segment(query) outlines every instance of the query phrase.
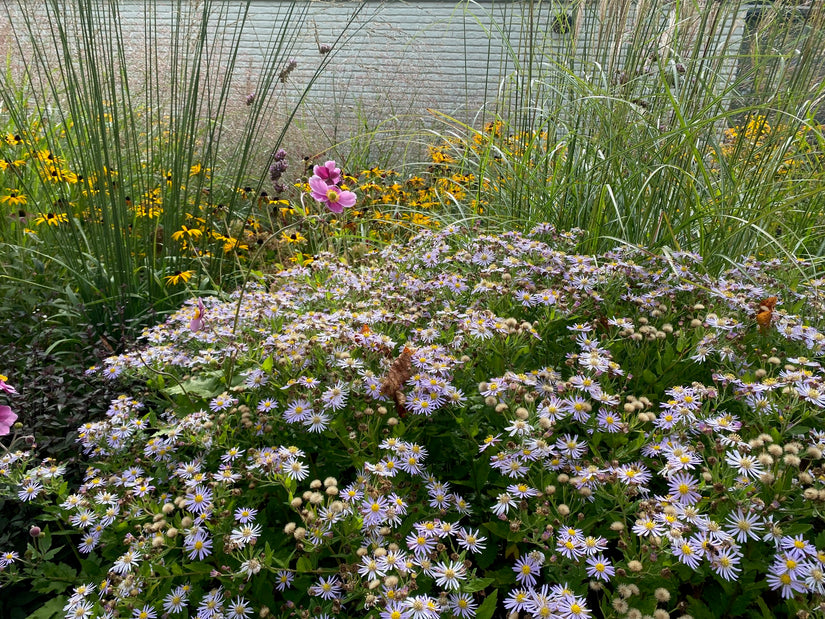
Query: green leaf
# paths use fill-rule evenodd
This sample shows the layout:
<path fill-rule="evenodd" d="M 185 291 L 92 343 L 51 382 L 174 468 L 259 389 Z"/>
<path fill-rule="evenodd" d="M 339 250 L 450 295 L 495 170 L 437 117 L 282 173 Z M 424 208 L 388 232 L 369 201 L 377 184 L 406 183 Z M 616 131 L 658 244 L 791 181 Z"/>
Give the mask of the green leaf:
<path fill-rule="evenodd" d="M 498 557 L 498 545 L 493 542 L 487 544 L 482 552 L 474 557 L 479 568 L 486 569 L 494 563 Z"/>
<path fill-rule="evenodd" d="M 48 601 L 42 606 L 27 616 L 26 619 L 52 619 L 56 617 L 62 617 L 64 614 L 63 609 L 68 599 L 64 596 L 58 596 Z"/>
<path fill-rule="evenodd" d="M 81 568 L 80 577 L 81 580 L 98 582 L 106 574 L 106 570 L 101 565 L 100 559 L 97 556 L 93 555 L 88 559 L 80 559 L 80 564 Z"/>
<path fill-rule="evenodd" d="M 312 562 L 307 557 L 303 556 L 297 559 L 296 570 L 299 574 L 304 573 L 310 572 L 313 568 Z"/>
<path fill-rule="evenodd" d="M 51 549 L 41 555 L 40 559 L 43 561 L 48 561 L 54 558 L 65 546 L 58 546 Z"/>
<path fill-rule="evenodd" d="M 641 375 L 642 380 L 646 383 L 652 385 L 656 383 L 656 377 L 654 373 L 649 369 L 645 369 Z"/>
<path fill-rule="evenodd" d="M 271 372 L 274 366 L 274 360 L 272 356 L 268 356 L 261 364 L 261 368 L 267 373 Z"/>
<path fill-rule="evenodd" d="M 479 607 L 476 614 L 476 619 L 491 619 L 496 609 L 497 603 L 497 589 L 494 589 L 491 594 L 486 597 L 484 601 Z"/>
<path fill-rule="evenodd" d="M 74 569 L 65 563 L 46 563 L 41 564 L 42 577 L 33 579 L 32 584 L 32 589 L 40 593 L 60 593 L 64 591 L 76 581 L 76 573 Z"/>
<path fill-rule="evenodd" d="M 462 586 L 462 592 L 470 593 L 483 590 L 484 589 L 491 584 L 495 582 L 495 579 L 491 578 L 477 578 L 467 582 L 466 584 Z"/>
<path fill-rule="evenodd" d="M 503 539 L 507 539 L 510 533 L 509 526 L 501 522 L 494 521 L 490 521 L 482 524 L 482 526 L 492 533 L 498 537 Z"/>
<path fill-rule="evenodd" d="M 219 394 L 223 391 L 220 381 L 221 373 L 219 370 L 214 372 L 202 373 L 188 380 L 176 385 L 169 387 L 165 392 L 171 396 L 175 396 L 189 394 L 197 395 L 203 398 L 211 398 Z"/>
<path fill-rule="evenodd" d="M 762 614 L 763 619 L 772 619 L 774 616 L 771 610 L 767 605 L 765 601 L 760 597 L 756 598 L 756 602 Z"/>

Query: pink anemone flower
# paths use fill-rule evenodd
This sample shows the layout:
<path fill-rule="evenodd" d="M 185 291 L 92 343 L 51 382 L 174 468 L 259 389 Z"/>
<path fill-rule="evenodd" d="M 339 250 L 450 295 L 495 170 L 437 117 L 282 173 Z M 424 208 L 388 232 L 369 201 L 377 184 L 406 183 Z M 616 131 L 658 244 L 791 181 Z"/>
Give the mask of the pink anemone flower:
<path fill-rule="evenodd" d="M 356 195 L 350 191 L 343 190 L 336 186 L 327 184 L 325 180 L 317 176 L 313 176 L 308 180 L 311 191 L 312 198 L 326 206 L 333 212 L 337 213 L 341 213 L 345 207 L 352 207 L 356 201 Z"/>
<path fill-rule="evenodd" d="M 4 436 L 9 434 L 13 425 L 17 419 L 17 415 L 13 413 L 10 407 L 5 405 L 0 405 L 0 436 Z"/>
<path fill-rule="evenodd" d="M 5 393 L 13 395 L 18 393 L 14 387 L 6 383 L 7 378 L 0 373 L 0 391 L 4 391 Z"/>
<path fill-rule="evenodd" d="M 201 299 L 198 297 L 198 306 L 191 320 L 190 319 L 189 327 L 192 332 L 196 332 L 202 329 L 204 325 L 205 309 Z"/>
<path fill-rule="evenodd" d="M 313 169 L 314 175 L 321 179 L 328 185 L 337 185 L 342 179 L 341 171 L 340 168 L 336 167 L 336 162 L 332 160 L 326 162 L 323 166 L 319 165 L 315 165 Z"/>

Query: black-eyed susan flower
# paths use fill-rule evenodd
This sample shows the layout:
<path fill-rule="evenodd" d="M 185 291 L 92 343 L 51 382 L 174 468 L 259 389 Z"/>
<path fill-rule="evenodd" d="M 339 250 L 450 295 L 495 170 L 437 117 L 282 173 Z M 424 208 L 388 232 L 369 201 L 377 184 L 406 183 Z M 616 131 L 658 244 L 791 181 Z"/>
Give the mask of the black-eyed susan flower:
<path fill-rule="evenodd" d="M 27 197 L 23 194 L 18 191 L 13 189 L 9 189 L 7 194 L 0 196 L 0 204 L 7 204 L 11 206 L 21 206 L 27 204 Z"/>
<path fill-rule="evenodd" d="M 166 276 L 166 285 L 176 285 L 180 283 L 185 283 L 189 281 L 194 274 L 194 271 L 190 270 L 185 271 L 175 271 L 175 273 L 171 275 Z"/>
<path fill-rule="evenodd" d="M 68 217 L 66 213 L 53 213 L 52 212 L 45 214 L 41 214 L 39 217 L 35 219 L 35 224 L 39 225 L 44 224 L 56 226 L 61 223 L 65 223 L 68 221 Z"/>
<path fill-rule="evenodd" d="M 202 237 L 202 231 L 198 229 L 194 228 L 190 228 L 184 225 L 182 225 L 180 230 L 174 232 L 171 236 L 172 239 L 177 241 L 178 240 L 191 238 L 192 239 L 198 239 Z"/>
<path fill-rule="evenodd" d="M 300 232 L 296 231 L 289 231 L 291 232 L 284 231 L 282 234 L 281 239 L 289 243 L 300 243 L 306 241 L 306 238 L 302 236 Z"/>
<path fill-rule="evenodd" d="M 7 144 L 12 146 L 17 145 L 22 143 L 23 141 L 22 137 L 18 134 L 9 133 L 4 134 L 6 135 L 3 138 Z"/>

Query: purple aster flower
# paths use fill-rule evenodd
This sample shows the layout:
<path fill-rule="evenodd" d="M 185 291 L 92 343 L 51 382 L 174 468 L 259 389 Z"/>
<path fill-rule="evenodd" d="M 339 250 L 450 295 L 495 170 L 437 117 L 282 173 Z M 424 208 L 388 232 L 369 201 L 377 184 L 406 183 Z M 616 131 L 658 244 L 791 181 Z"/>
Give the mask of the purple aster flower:
<path fill-rule="evenodd" d="M 386 606 L 380 614 L 380 619 L 410 619 L 411 616 L 403 601 L 389 600 Z"/>
<path fill-rule="evenodd" d="M 559 603 L 558 611 L 560 616 L 564 619 L 582 619 L 590 617 L 590 611 L 586 606 L 585 599 L 579 596 L 569 595 L 562 598 Z"/>
<path fill-rule="evenodd" d="M 0 554 L 0 568 L 3 568 L 15 562 L 20 557 L 16 551 L 8 551 Z"/>
<path fill-rule="evenodd" d="M 43 489 L 43 486 L 38 482 L 28 480 L 23 484 L 22 484 L 18 493 L 18 497 L 23 501 L 28 501 L 37 497 Z"/>
<path fill-rule="evenodd" d="M 488 538 L 479 536 L 479 530 L 465 529 L 461 528 L 457 536 L 457 541 L 460 546 L 474 553 L 482 552 L 486 546 L 482 543 Z"/>
<path fill-rule="evenodd" d="M 458 589 L 460 586 L 460 581 L 466 579 L 466 569 L 463 562 L 455 561 L 446 563 L 440 562 L 435 566 L 433 570 L 436 580 L 436 584 L 446 589 Z"/>
<path fill-rule="evenodd" d="M 589 576 L 598 580 L 609 581 L 611 577 L 615 575 L 615 569 L 609 561 L 603 554 L 588 557 L 586 571 Z"/>
<path fill-rule="evenodd" d="M 199 514 L 207 510 L 212 504 L 212 500 L 213 494 L 211 490 L 205 486 L 199 484 L 189 491 L 185 497 L 185 507 L 195 514 Z"/>
<path fill-rule="evenodd" d="M 476 615 L 477 605 L 473 598 L 472 594 L 468 593 L 462 593 L 458 594 L 450 594 L 448 601 L 449 607 L 453 615 L 462 619 L 468 619 Z"/>
<path fill-rule="evenodd" d="M 760 534 L 764 529 L 760 515 L 753 513 L 744 513 L 741 507 L 736 512 L 728 514 L 726 522 L 727 526 L 725 530 L 740 543 L 744 543 L 749 539 L 759 540 Z"/>
<path fill-rule="evenodd" d="M 540 573 L 541 567 L 530 555 L 525 555 L 517 560 L 515 565 L 512 569 L 516 574 L 516 580 L 521 586 L 532 587 L 536 584 L 536 576 Z"/>
<path fill-rule="evenodd" d="M 600 430 L 610 433 L 615 433 L 621 431 L 621 416 L 614 411 L 605 408 L 601 408 L 597 416 L 597 422 Z"/>
<path fill-rule="evenodd" d="M 276 572 L 276 578 L 277 582 L 276 589 L 280 591 L 283 591 L 290 587 L 294 579 L 294 573 L 290 571 L 284 570 L 280 570 Z"/>
<path fill-rule="evenodd" d="M 306 400 L 300 399 L 291 402 L 283 414 L 284 419 L 289 423 L 294 423 L 303 422 L 310 418 L 313 413 L 311 406 Z"/>
<path fill-rule="evenodd" d="M 258 510 L 250 508 L 245 507 L 241 507 L 235 510 L 234 516 L 237 521 L 242 524 L 246 524 L 254 520 Z"/>
<path fill-rule="evenodd" d="M 335 411 L 345 406 L 348 395 L 348 389 L 345 383 L 338 381 L 335 385 L 325 390 L 321 397 L 322 402 L 328 407 Z"/>
<path fill-rule="evenodd" d="M 185 550 L 189 552 L 188 556 L 190 560 L 202 560 L 211 554 L 212 542 L 205 531 L 200 530 L 194 535 L 187 538 L 184 543 Z"/>
<path fill-rule="evenodd" d="M 309 467 L 303 463 L 296 457 L 290 457 L 285 464 L 286 475 L 291 479 L 300 481 L 306 478 L 309 473 Z"/>
<path fill-rule="evenodd" d="M 498 495 L 496 503 L 492 507 L 491 509 L 495 515 L 501 518 L 505 516 L 509 511 L 510 507 L 516 505 L 511 496 L 505 492 Z"/>
<path fill-rule="evenodd" d="M 669 491 L 678 501 L 681 505 L 692 505 L 698 502 L 701 497 L 700 493 L 696 492 L 697 482 L 694 478 L 687 474 L 682 472 L 677 474 L 670 478 L 669 483 Z"/>
<path fill-rule="evenodd" d="M 529 592 L 525 589 L 514 589 L 509 592 L 507 597 L 504 602 L 505 609 L 511 612 L 517 613 L 521 611 L 525 610 L 527 604 L 530 600 Z"/>
<path fill-rule="evenodd" d="M 737 578 L 741 569 L 739 565 L 742 556 L 738 548 L 731 548 L 723 546 L 718 546 L 716 550 L 715 554 L 711 560 L 711 566 L 714 571 L 726 580 L 730 581 Z"/>
<path fill-rule="evenodd" d="M 689 539 L 680 538 L 675 540 L 672 547 L 672 551 L 679 561 L 694 569 L 697 569 L 705 552 L 698 541 L 694 539 Z"/>
<path fill-rule="evenodd" d="M 410 550 L 417 556 L 425 556 L 435 547 L 436 541 L 434 537 L 426 535 L 421 532 L 411 534 L 405 539 Z"/>
<path fill-rule="evenodd" d="M 784 550 L 802 560 L 806 557 L 815 557 L 817 554 L 817 548 L 804 539 L 803 534 L 800 534 L 795 537 L 789 536 L 783 536 L 780 540 L 780 547 Z"/>
<path fill-rule="evenodd" d="M 782 564 L 773 564 L 770 568 L 765 580 L 770 587 L 775 590 L 780 590 L 783 599 L 788 599 L 794 597 L 795 593 L 807 593 L 807 588 L 803 581 L 799 580 L 794 574 L 787 571 Z"/>
<path fill-rule="evenodd" d="M 411 612 L 412 619 L 438 619 L 440 612 L 440 607 L 437 601 L 427 595 L 409 596 L 403 603 Z"/>
<path fill-rule="evenodd" d="M 217 412 L 225 410 L 237 403 L 237 399 L 225 393 L 215 397 L 211 400 L 210 404 L 210 408 L 213 412 Z"/>
<path fill-rule="evenodd" d="M 372 499 L 368 499 L 362 503 L 360 510 L 363 516 L 363 521 L 365 526 L 369 526 L 382 524 L 385 520 L 387 516 L 387 510 L 389 506 L 387 499 L 382 496 Z"/>
<path fill-rule="evenodd" d="M 121 575 L 127 574 L 138 565 L 142 557 L 139 551 L 135 550 L 129 550 L 116 560 L 111 569 L 111 571 Z"/>
<path fill-rule="evenodd" d="M 558 552 L 559 552 L 568 559 L 577 560 L 586 554 L 583 542 L 581 538 L 564 534 L 557 539 L 556 548 Z"/>
<path fill-rule="evenodd" d="M 97 545 L 99 541 L 100 535 L 95 533 L 86 533 L 82 538 L 82 540 L 78 547 L 79 551 L 84 554 L 90 553 Z"/>
<path fill-rule="evenodd" d="M 156 610 L 150 605 L 145 605 L 140 609 L 135 608 L 132 615 L 133 619 L 156 619 L 157 615 Z"/>
<path fill-rule="evenodd" d="M 342 591 L 340 582 L 336 576 L 320 577 L 319 582 L 311 586 L 308 591 L 311 596 L 319 596 L 323 599 L 328 600 L 339 597 Z"/>

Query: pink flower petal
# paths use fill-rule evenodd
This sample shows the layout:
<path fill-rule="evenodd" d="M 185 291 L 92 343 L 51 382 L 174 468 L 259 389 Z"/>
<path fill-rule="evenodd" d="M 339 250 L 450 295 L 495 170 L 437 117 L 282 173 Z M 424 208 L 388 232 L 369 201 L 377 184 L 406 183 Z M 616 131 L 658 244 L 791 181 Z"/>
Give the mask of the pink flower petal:
<path fill-rule="evenodd" d="M 16 414 L 12 412 L 11 407 L 4 405 L 0 405 L 0 437 L 9 434 L 13 425 L 18 418 Z"/>
<path fill-rule="evenodd" d="M 342 191 L 339 195 L 337 202 L 339 204 L 343 207 L 351 207 L 355 205 L 357 198 L 355 193 L 348 191 Z"/>

